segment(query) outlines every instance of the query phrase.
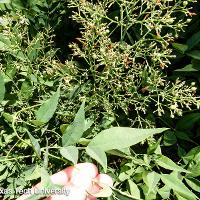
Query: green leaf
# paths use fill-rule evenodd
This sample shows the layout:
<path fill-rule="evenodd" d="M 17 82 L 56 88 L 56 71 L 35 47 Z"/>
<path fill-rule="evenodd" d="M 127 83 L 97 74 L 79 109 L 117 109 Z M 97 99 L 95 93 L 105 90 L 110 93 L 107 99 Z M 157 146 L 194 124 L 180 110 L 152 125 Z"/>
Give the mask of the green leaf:
<path fill-rule="evenodd" d="M 43 166 L 41 169 L 41 188 L 46 188 L 47 189 L 52 187 L 53 185 L 52 181 L 51 180 L 50 176 L 47 171 Z"/>
<path fill-rule="evenodd" d="M 157 142 L 152 144 L 153 143 L 150 143 L 148 148 L 147 151 L 148 156 L 149 155 L 155 153 L 156 155 L 156 149 L 157 151 L 160 146 L 160 144 L 162 137 L 160 137 Z"/>
<path fill-rule="evenodd" d="M 194 163 L 196 162 L 192 162 L 188 169 L 188 171 L 189 169 L 191 173 L 190 176 L 192 177 L 196 177 L 200 176 L 200 162 Z"/>
<path fill-rule="evenodd" d="M 163 142 L 165 146 L 169 146 L 174 145 L 177 141 L 176 137 L 174 133 L 175 132 L 168 130 L 170 131 L 166 131 L 164 134 L 164 137 Z"/>
<path fill-rule="evenodd" d="M 44 102 L 36 112 L 36 121 L 38 121 L 42 123 L 46 123 L 51 119 L 55 112 L 57 108 L 58 102 L 60 95 L 60 88 L 58 88 L 56 92 L 46 101 Z"/>
<path fill-rule="evenodd" d="M 189 200 L 181 196 L 176 192 L 174 192 L 175 196 L 176 196 L 177 200 Z"/>
<path fill-rule="evenodd" d="M 178 178 L 176 173 L 172 173 L 170 174 L 161 174 L 161 179 L 165 185 L 172 189 L 173 191 L 178 193 L 181 197 L 192 200 L 196 200 L 196 198 L 197 198 L 195 194 L 190 191 L 179 178 Z"/>
<path fill-rule="evenodd" d="M 168 129 L 163 128 L 153 129 L 140 129 L 121 127 L 115 127 L 108 129 L 101 132 L 95 137 L 94 137 L 86 148 L 86 150 L 87 154 L 97 161 L 103 166 L 105 172 L 107 168 L 107 161 L 105 152 L 110 150 L 117 149 L 122 149 L 126 148 L 143 141 L 149 137 L 154 135 L 155 134 L 160 133 Z"/>
<path fill-rule="evenodd" d="M 112 188 L 115 194 L 118 198 L 118 199 L 123 200 L 141 200 L 139 199 L 138 199 L 124 192 L 119 190 L 120 189 Z"/>
<path fill-rule="evenodd" d="M 107 151 L 108 154 L 109 152 L 109 154 L 121 157 L 127 157 L 127 155 L 131 155 L 130 150 L 130 148 L 127 148 L 118 150 L 116 149 Z"/>
<path fill-rule="evenodd" d="M 5 95 L 5 86 L 4 79 L 1 73 L 0 74 L 0 104 L 3 100 Z"/>
<path fill-rule="evenodd" d="M 60 152 L 62 156 L 73 163 L 74 165 L 77 164 L 78 158 L 78 153 L 79 155 L 78 148 L 74 146 L 66 146 L 68 147 L 64 147 L 60 149 Z"/>
<path fill-rule="evenodd" d="M 189 52 L 188 51 L 187 55 L 195 59 L 200 60 L 200 51 L 198 50 L 194 50 Z"/>
<path fill-rule="evenodd" d="M 200 181 L 194 178 L 185 178 L 185 179 L 187 183 L 194 191 L 199 192 L 200 192 Z"/>
<path fill-rule="evenodd" d="M 94 194 L 91 195 L 95 197 L 97 198 L 100 197 L 104 198 L 109 197 L 112 195 L 112 190 L 109 186 L 102 184 L 100 184 L 100 186 L 102 189 L 98 192 Z"/>
<path fill-rule="evenodd" d="M 195 46 L 200 42 L 200 31 L 198 32 L 193 35 L 191 35 L 193 36 L 189 38 L 186 43 L 188 45 L 189 49 L 191 49 Z"/>
<path fill-rule="evenodd" d="M 191 161 L 198 162 L 200 162 L 200 146 L 196 146 L 198 147 L 195 147 L 188 152 L 183 158 L 183 159 L 185 163 L 186 164 Z"/>
<path fill-rule="evenodd" d="M 189 64 L 184 67 L 183 68 L 174 70 L 176 72 L 195 72 L 199 71 L 193 64 Z"/>
<path fill-rule="evenodd" d="M 23 173 L 25 175 L 25 179 L 26 181 L 30 180 L 34 180 L 40 178 L 41 176 L 41 167 L 40 166 L 36 164 L 37 165 L 35 165 L 28 170 Z"/>
<path fill-rule="evenodd" d="M 189 137 L 187 133 L 182 131 L 176 131 L 174 132 L 177 138 L 181 139 L 186 141 L 193 142 Z"/>
<path fill-rule="evenodd" d="M 84 110 L 85 102 L 83 102 L 80 108 L 77 113 L 73 122 L 73 123 L 66 128 L 62 137 L 62 146 L 65 146 L 72 145 L 79 142 L 79 141 L 83 134 L 85 130 L 85 112 Z"/>
<path fill-rule="evenodd" d="M 87 147 L 86 149 L 86 153 L 91 157 L 101 164 L 105 172 L 107 171 L 107 158 L 105 152 L 100 149 L 97 147 Z"/>
<path fill-rule="evenodd" d="M 32 146 L 38 158 L 40 158 L 41 154 L 41 151 L 40 146 L 38 142 L 31 134 L 31 133 L 28 132 L 29 137 L 31 141 Z"/>
<path fill-rule="evenodd" d="M 129 187 L 130 193 L 132 196 L 133 197 L 137 199 L 140 199 L 140 191 L 138 187 L 132 180 L 128 180 Z"/>
<path fill-rule="evenodd" d="M 149 189 L 147 185 L 146 184 L 142 184 L 144 185 L 141 185 L 141 187 L 143 191 L 145 198 L 145 200 L 152 200 L 156 199 L 157 193 L 157 189 L 156 187 L 156 191 L 153 191 L 149 192 Z"/>
<path fill-rule="evenodd" d="M 27 48 L 27 55 L 30 61 L 32 62 L 37 57 L 39 52 L 41 48 L 41 43 L 42 35 L 43 34 L 39 33 L 34 37 L 33 42 L 32 40 L 30 44 Z"/>
<path fill-rule="evenodd" d="M 146 172 L 144 173 L 143 174 L 143 179 L 145 183 L 148 188 L 148 192 L 146 193 L 150 194 L 151 192 L 154 193 L 155 193 L 155 190 L 156 186 L 158 183 L 160 179 L 160 176 L 155 172 Z"/>
<path fill-rule="evenodd" d="M 156 164 L 166 169 L 180 172 L 190 173 L 190 172 L 186 170 L 179 166 L 170 159 L 167 157 L 163 155 L 160 156 L 160 157 L 155 160 Z"/>
<path fill-rule="evenodd" d="M 164 186 L 158 190 L 159 195 L 163 198 L 161 199 L 168 199 L 170 196 L 170 191 L 171 189 L 167 186 L 166 185 Z"/>
<path fill-rule="evenodd" d="M 192 129 L 195 123 L 199 121 L 200 119 L 200 113 L 194 113 L 186 115 L 180 119 L 177 123 L 176 128 L 178 130 L 187 130 L 185 131 Z"/>
<path fill-rule="evenodd" d="M 101 132 L 95 137 L 92 139 L 88 146 L 89 147 L 98 148 L 102 150 L 103 151 L 108 151 L 114 149 L 121 149 L 129 147 L 143 141 L 149 137 L 154 135 L 155 134 L 160 133 L 168 129 L 164 128 L 152 129 L 141 129 L 122 127 L 114 127 L 109 129 L 108 129 Z"/>
<path fill-rule="evenodd" d="M 35 189 L 34 193 L 29 197 L 25 199 L 28 200 L 36 200 L 49 196 L 47 192 L 45 191 L 49 191 L 49 193 L 52 189 L 52 191 L 61 190 L 62 186 L 63 187 L 62 185 L 57 185 L 52 183 L 51 178 L 47 171 L 43 166 L 41 169 L 41 185 L 37 190 Z"/>
<path fill-rule="evenodd" d="M 186 50 L 187 52 L 188 49 L 188 45 L 176 43 L 173 43 L 172 45 L 175 49 L 184 54 Z"/>
<path fill-rule="evenodd" d="M 186 152 L 184 148 L 182 148 L 179 144 L 178 146 L 178 150 L 177 153 L 178 151 L 178 156 L 181 158 L 186 155 Z"/>
<path fill-rule="evenodd" d="M 8 122 L 12 122 L 13 120 L 13 115 L 12 115 L 8 113 L 4 112 L 3 115 L 4 119 Z"/>
<path fill-rule="evenodd" d="M 32 96 L 33 92 L 32 90 L 33 88 L 31 84 L 27 81 L 26 81 L 22 83 L 21 89 L 19 95 L 23 100 L 27 100 L 28 99 Z"/>
<path fill-rule="evenodd" d="M 195 68 L 198 72 L 200 69 L 200 60 L 192 59 L 191 63 L 192 63 L 194 70 Z"/>

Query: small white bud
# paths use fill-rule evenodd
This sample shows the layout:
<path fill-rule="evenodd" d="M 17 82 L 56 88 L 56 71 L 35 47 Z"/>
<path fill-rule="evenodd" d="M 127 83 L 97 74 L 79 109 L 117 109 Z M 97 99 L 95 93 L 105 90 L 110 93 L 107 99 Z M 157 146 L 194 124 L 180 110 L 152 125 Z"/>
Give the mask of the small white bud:
<path fill-rule="evenodd" d="M 194 92 L 196 92 L 197 88 L 198 87 L 193 87 L 190 89 Z"/>
<path fill-rule="evenodd" d="M 177 107 L 177 105 L 173 104 L 175 105 L 171 105 L 170 108 L 171 110 L 175 110 Z"/>
<path fill-rule="evenodd" d="M 186 6 L 188 5 L 188 2 L 187 1 L 183 1 L 183 5 Z"/>
<path fill-rule="evenodd" d="M 97 55 L 95 54 L 93 54 L 92 57 L 93 59 L 97 59 Z"/>

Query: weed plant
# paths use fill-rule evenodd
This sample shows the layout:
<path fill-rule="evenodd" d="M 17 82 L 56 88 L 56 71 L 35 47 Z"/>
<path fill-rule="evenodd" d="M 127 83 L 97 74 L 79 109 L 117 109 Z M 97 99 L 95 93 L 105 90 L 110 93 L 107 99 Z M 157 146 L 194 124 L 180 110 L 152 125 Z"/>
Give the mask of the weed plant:
<path fill-rule="evenodd" d="M 175 59 L 173 47 L 180 34 L 185 30 L 192 19 L 192 7 L 197 4 L 192 0 L 185 1 L 171 0 L 137 0 L 133 1 L 119 0 L 92 1 L 78 0 L 60 1 L 32 0 L 28 1 L 14 0 L 9 3 L 0 3 L 1 12 L 0 23 L 0 187 L 10 189 L 14 191 L 30 187 L 37 182 L 41 176 L 40 170 L 44 168 L 50 173 L 58 171 L 66 166 L 80 162 L 97 162 L 100 171 L 108 169 L 108 173 L 112 176 L 115 182 L 112 197 L 108 197 L 109 200 L 142 198 L 140 199 L 198 199 L 200 184 L 198 180 L 200 162 L 199 157 L 200 153 L 198 139 L 200 130 L 195 128 L 199 125 L 200 116 L 198 110 L 200 105 L 197 79 L 191 80 L 181 76 L 168 77 L 171 62 Z M 16 199 L 17 194 L 5 194 L 0 198 L 7 199 Z M 138 129 L 134 128 L 153 128 L 164 126 L 171 129 Z M 135 127 L 131 128 L 112 128 L 119 125 Z M 153 135 L 165 131 L 162 135 Z M 178 45 L 179 51 L 184 46 Z M 101 139 L 106 132 L 106 137 Z"/>

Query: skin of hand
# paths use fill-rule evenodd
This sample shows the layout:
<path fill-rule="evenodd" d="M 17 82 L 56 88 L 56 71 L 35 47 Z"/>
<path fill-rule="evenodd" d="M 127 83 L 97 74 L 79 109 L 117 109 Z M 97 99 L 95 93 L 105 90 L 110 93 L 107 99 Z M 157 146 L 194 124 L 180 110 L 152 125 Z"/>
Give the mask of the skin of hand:
<path fill-rule="evenodd" d="M 99 174 L 96 165 L 95 165 L 91 163 L 80 163 L 73 166 L 67 167 L 67 168 L 55 174 L 54 174 L 50 177 L 52 182 L 52 183 L 63 186 L 63 191 L 68 191 L 70 192 L 66 194 L 68 195 L 62 194 L 54 194 L 44 200 L 93 200 L 97 199 L 91 194 L 95 194 L 98 193 L 101 189 L 100 185 L 104 184 L 105 185 L 112 187 L 113 186 L 113 182 L 111 177 L 105 174 Z M 30 194 L 25 194 L 21 196 L 16 200 L 26 200 L 29 196 L 30 198 Z M 41 187 L 41 183 L 39 183 L 33 187 L 31 193 L 35 191 L 35 189 L 39 189 Z"/>

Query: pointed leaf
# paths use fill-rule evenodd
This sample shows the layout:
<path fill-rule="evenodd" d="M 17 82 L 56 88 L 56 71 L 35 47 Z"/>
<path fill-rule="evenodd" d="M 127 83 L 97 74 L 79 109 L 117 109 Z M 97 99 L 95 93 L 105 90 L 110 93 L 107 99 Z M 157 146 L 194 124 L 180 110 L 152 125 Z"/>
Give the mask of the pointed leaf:
<path fill-rule="evenodd" d="M 129 187 L 130 193 L 132 196 L 133 197 L 137 199 L 140 199 L 140 191 L 138 187 L 132 180 L 128 180 Z"/>
<path fill-rule="evenodd" d="M 160 133 L 168 129 L 163 128 L 153 129 L 138 129 L 134 128 L 118 127 L 115 127 L 108 129 L 101 132 L 95 137 L 92 139 L 88 146 L 89 147 L 98 148 L 104 151 L 108 151 L 114 149 L 121 149 L 126 148 L 143 141 L 149 137 L 154 135 L 155 134 Z"/>
<path fill-rule="evenodd" d="M 171 45 L 177 50 L 182 53 L 185 53 L 186 50 L 187 52 L 188 46 L 184 44 L 174 43 Z"/>
<path fill-rule="evenodd" d="M 191 166 L 190 164 L 188 170 L 190 170 L 191 173 L 190 176 L 195 177 L 196 177 L 200 176 L 200 162 L 195 163 L 194 161 L 192 164 L 191 162 Z"/>
<path fill-rule="evenodd" d="M 75 117 L 75 118 L 72 124 L 67 127 L 64 132 L 62 139 L 62 146 L 65 146 L 72 145 L 79 142 L 80 138 L 81 138 L 85 130 L 85 112 L 84 110 L 85 102 L 83 102 Z"/>
<path fill-rule="evenodd" d="M 161 181 L 162 179 L 163 183 L 169 187 L 174 191 L 178 193 L 181 197 L 192 200 L 196 200 L 196 198 L 197 198 L 195 194 L 190 191 L 184 184 L 176 175 L 175 173 L 170 173 L 172 174 L 163 174 L 159 175 L 161 176 Z"/>
<path fill-rule="evenodd" d="M 123 200 L 141 200 L 139 199 L 138 199 L 130 195 L 129 194 L 119 190 L 120 189 L 112 188 L 114 192 L 118 199 Z"/>
<path fill-rule="evenodd" d="M 31 133 L 28 132 L 29 137 L 31 141 L 32 146 L 38 158 L 40 158 L 41 154 L 41 151 L 40 146 L 38 142 L 31 134 Z"/>
<path fill-rule="evenodd" d="M 174 192 L 175 196 L 176 194 L 177 200 L 189 200 L 185 198 L 180 195 L 176 192 Z"/>
<path fill-rule="evenodd" d="M 184 67 L 179 69 L 173 70 L 176 72 L 194 72 L 199 71 L 193 64 L 189 64 Z"/>
<path fill-rule="evenodd" d="M 189 38 L 186 43 L 187 43 L 187 44 L 189 48 L 190 49 L 191 49 L 200 42 L 200 31 L 198 32 L 193 35 L 191 35 L 193 36 Z"/>
<path fill-rule="evenodd" d="M 183 158 L 183 159 L 185 163 L 186 164 L 191 161 L 193 161 L 197 163 L 200 162 L 200 146 L 199 146 L 192 148 Z"/>
<path fill-rule="evenodd" d="M 166 131 L 164 135 L 163 142 L 165 146 L 169 146 L 174 145 L 177 141 L 176 137 L 173 131 Z"/>
<path fill-rule="evenodd" d="M 143 179 L 145 183 L 148 188 L 148 194 L 152 193 L 151 192 L 155 193 L 155 188 L 158 183 L 160 179 L 160 176 L 155 172 L 148 172 L 143 178 Z"/>
<path fill-rule="evenodd" d="M 200 181 L 194 178 L 185 178 L 185 179 L 187 183 L 194 191 L 199 192 L 200 192 Z"/>
<path fill-rule="evenodd" d="M 77 164 L 78 158 L 78 153 L 79 155 L 78 148 L 74 146 L 66 146 L 68 147 L 64 147 L 60 149 L 60 152 L 62 156 L 73 163 L 74 165 Z"/>
<path fill-rule="evenodd" d="M 46 101 L 42 104 L 38 110 L 37 112 L 36 110 L 36 121 L 39 121 L 43 123 L 46 123 L 51 119 L 55 112 L 57 108 L 58 102 L 60 95 L 60 88 L 58 88 L 58 90 Z"/>
<path fill-rule="evenodd" d="M 189 52 L 188 51 L 187 55 L 195 59 L 200 60 L 200 51 L 198 50 L 194 50 Z"/>
<path fill-rule="evenodd" d="M 176 171 L 188 173 L 190 173 L 190 171 L 188 171 L 179 166 L 170 159 L 167 157 L 163 155 L 162 155 L 154 161 L 160 166 L 166 169 Z"/>
<path fill-rule="evenodd" d="M 176 129 L 181 130 L 187 130 L 192 129 L 195 123 L 199 121 L 200 121 L 200 113 L 194 113 L 186 115 L 183 117 L 177 122 Z"/>
<path fill-rule="evenodd" d="M 87 147 L 86 149 L 86 153 L 98 162 L 100 163 L 98 164 L 101 164 L 105 172 L 107 171 L 107 158 L 105 152 L 100 149 L 95 147 L 96 148 L 92 147 Z"/>
<path fill-rule="evenodd" d="M 160 196 L 164 199 L 168 199 L 170 196 L 170 191 L 171 189 L 167 186 L 165 184 L 165 186 L 159 189 L 158 192 Z"/>

